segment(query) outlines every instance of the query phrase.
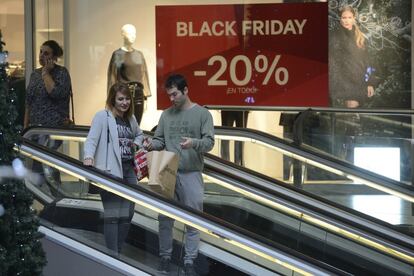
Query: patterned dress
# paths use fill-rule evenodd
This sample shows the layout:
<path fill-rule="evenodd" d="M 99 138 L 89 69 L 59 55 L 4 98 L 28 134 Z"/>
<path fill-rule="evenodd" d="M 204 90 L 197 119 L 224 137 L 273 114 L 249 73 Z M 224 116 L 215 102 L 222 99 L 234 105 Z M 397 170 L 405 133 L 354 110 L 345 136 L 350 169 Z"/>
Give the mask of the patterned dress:
<path fill-rule="evenodd" d="M 51 127 L 62 126 L 64 122 L 69 116 L 69 105 L 71 89 L 71 80 L 67 69 L 56 64 L 50 73 L 55 83 L 55 86 L 49 94 L 46 89 L 41 75 L 42 69 L 40 68 L 35 70 L 31 75 L 29 84 L 27 88 L 26 104 L 29 108 L 29 125 L 39 125 Z"/>

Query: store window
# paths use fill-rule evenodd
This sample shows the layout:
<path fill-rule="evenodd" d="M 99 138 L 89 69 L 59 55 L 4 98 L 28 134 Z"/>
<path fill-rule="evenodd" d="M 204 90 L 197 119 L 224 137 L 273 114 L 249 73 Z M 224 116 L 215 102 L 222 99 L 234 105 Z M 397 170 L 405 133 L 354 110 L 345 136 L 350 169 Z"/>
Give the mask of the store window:
<path fill-rule="evenodd" d="M 35 2 L 35 16 L 36 54 L 42 41 L 48 39 L 54 39 L 64 46 L 64 65 L 68 68 L 71 75 L 76 111 L 76 120 L 78 124 L 88 125 L 96 111 L 103 108 L 108 88 L 108 82 L 111 60 L 114 52 L 123 46 L 123 38 L 120 30 L 126 23 L 134 26 L 136 30 L 136 37 L 133 48 L 141 52 L 146 64 L 148 81 L 145 85 L 146 95 L 152 94 L 146 98 L 141 125 L 143 129 L 152 129 L 157 123 L 161 111 L 157 109 L 157 94 L 156 71 L 157 67 L 156 52 L 156 24 L 155 7 L 161 5 L 182 5 L 239 4 L 245 1 L 191 1 L 148 1 L 126 0 L 115 2 L 108 0 L 73 0 L 69 1 L 59 0 L 41 0 Z M 274 3 L 283 1 L 252 1 L 259 3 Z M 219 113 L 216 120 L 220 120 Z"/>
<path fill-rule="evenodd" d="M 112 54 L 124 44 L 120 29 L 126 24 L 132 24 L 136 30 L 136 37 L 133 48 L 141 52 L 146 62 L 148 81 L 147 88 L 152 96 L 146 98 L 141 126 L 145 129 L 152 129 L 158 121 L 160 113 L 157 107 L 157 70 L 162 64 L 162 60 L 157 61 L 156 10 L 157 6 L 178 5 L 257 4 L 264 4 L 316 2 L 327 2 L 328 28 L 333 29 L 338 28 L 339 18 L 336 13 L 340 4 L 351 3 L 350 1 L 299 1 L 242 1 L 238 0 L 214 1 L 199 0 L 189 1 L 180 0 L 156 1 L 125 0 L 116 2 L 109 0 L 40 0 L 35 2 L 35 27 L 36 55 L 43 40 L 54 39 L 64 46 L 64 64 L 71 72 L 77 121 L 80 124 L 90 124 L 92 117 L 96 111 L 103 108 L 108 87 L 108 74 Z M 411 37 L 408 33 L 411 25 L 411 2 L 406 0 L 387 5 L 374 4 L 371 0 L 352 2 L 359 13 L 358 22 L 366 37 L 367 48 L 376 64 L 367 68 L 367 72 L 362 81 L 375 80 L 376 97 L 370 97 L 362 107 L 377 108 L 411 108 Z M 286 83 L 291 84 L 298 75 L 291 67 L 283 64 L 289 54 L 284 54 L 279 61 L 271 54 L 264 60 L 258 54 L 259 59 L 269 63 L 266 69 L 259 67 L 260 77 L 268 76 L 267 81 L 260 81 L 268 86 L 272 84 L 283 88 Z M 273 133 L 280 132 L 274 125 L 279 120 L 272 115 L 256 118 L 252 111 L 247 127 L 260 129 Z M 319 90 L 300 79 L 297 84 L 312 89 L 313 93 L 307 93 L 308 98 L 292 106 L 329 106 L 328 91 L 328 83 L 325 82 L 325 105 L 320 105 L 310 102 L 316 98 L 314 93 Z M 228 58 L 226 61 L 229 69 L 232 63 L 241 66 L 247 61 Z M 245 80 L 242 74 L 233 76 L 239 86 Z M 245 102 L 259 104 L 253 97 L 246 97 Z M 171 44 L 171 55 L 177 55 L 176 49 Z M 215 122 L 220 122 L 220 114 L 215 114 Z M 280 66 L 271 70 L 274 61 Z M 376 29 L 380 29 L 382 34 L 379 38 Z M 272 92 L 283 92 L 281 98 L 285 98 L 284 90 Z M 229 94 L 240 90 L 230 89 Z M 293 100 L 305 98 L 292 96 Z M 284 103 L 271 105 L 288 106 Z M 222 64 L 219 59 L 215 64 Z M 273 77 L 277 77 L 276 85 Z M 195 64 L 198 60 L 188 63 Z M 162 27 L 160 19 L 158 25 Z M 248 64 L 255 64 L 250 60 Z M 294 89 L 285 89 L 290 92 Z M 302 74 L 304 78 L 309 76 Z M 339 79 L 333 75 L 333 79 Z"/>
<path fill-rule="evenodd" d="M 24 0 L 0 0 L 0 28 L 2 35 L 2 39 L 6 44 L 4 50 L 8 51 L 7 61 L 9 62 L 6 71 L 10 79 L 10 85 L 11 91 L 13 91 L 17 94 L 18 104 L 18 108 L 20 116 L 17 121 L 22 122 L 23 118 L 24 103 L 25 81 L 25 72 L 26 68 L 25 63 L 25 50 L 24 27 Z"/>
<path fill-rule="evenodd" d="M 2 0 L 0 7 L 0 29 L 2 32 L 3 40 L 6 44 L 4 49 L 8 51 L 8 61 L 9 65 L 7 69 L 8 75 L 13 79 L 17 79 L 24 78 L 25 67 L 24 56 L 25 58 L 24 39 L 24 0 L 10 0 L 6 1 Z"/>
<path fill-rule="evenodd" d="M 63 9 L 63 0 L 38 0 L 34 2 L 35 8 L 35 31 L 36 29 L 34 40 L 35 40 L 34 63 L 36 68 L 40 66 L 39 62 L 37 58 L 41 46 L 45 41 L 50 40 L 54 40 L 58 42 L 62 47 L 64 46 Z M 64 65 L 64 58 L 57 61 L 59 64 Z"/>
<path fill-rule="evenodd" d="M 0 4 L 0 29 L 2 32 L 3 40 L 6 44 L 4 48 L 8 51 L 8 58 L 9 66 L 7 71 L 10 77 L 15 78 L 20 78 L 24 77 L 24 30 L 24 15 L 23 0 L 9 0 L 7 1 L 2 1 Z"/>

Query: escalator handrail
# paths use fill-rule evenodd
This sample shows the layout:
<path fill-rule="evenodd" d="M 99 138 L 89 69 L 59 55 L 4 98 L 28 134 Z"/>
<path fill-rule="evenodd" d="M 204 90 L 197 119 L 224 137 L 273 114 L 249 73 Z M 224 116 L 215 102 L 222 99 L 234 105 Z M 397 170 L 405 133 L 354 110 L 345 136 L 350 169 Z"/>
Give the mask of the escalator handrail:
<path fill-rule="evenodd" d="M 216 134 L 232 136 L 238 136 L 261 141 L 265 143 L 304 157 L 313 161 L 343 172 L 356 177 L 379 184 L 389 189 L 395 190 L 401 193 L 414 197 L 414 187 L 410 186 L 398 181 L 390 179 L 381 175 L 375 173 L 349 163 L 336 158 L 313 151 L 307 148 L 301 147 L 273 135 L 252 129 L 216 126 L 215 127 Z"/>
<path fill-rule="evenodd" d="M 215 132 L 219 135 L 238 136 L 261 141 L 269 145 L 276 147 L 294 154 L 302 156 L 317 163 L 319 163 L 337 170 L 342 171 L 349 175 L 378 184 L 392 190 L 414 197 L 414 187 L 410 186 L 398 181 L 394 180 L 388 178 L 336 158 L 313 151 L 307 148 L 297 146 L 293 143 L 287 141 L 276 136 L 253 129 L 217 126 L 215 126 Z M 59 128 L 39 127 L 31 127 L 26 129 L 23 133 L 23 137 L 27 137 L 34 134 L 45 133 L 54 133 L 62 135 L 77 135 L 86 137 L 87 133 L 89 130 L 89 126 L 77 126 L 68 128 L 64 127 Z M 152 132 L 144 131 L 148 135 L 152 134 Z"/>
<path fill-rule="evenodd" d="M 225 105 L 227 106 L 219 105 L 204 105 L 204 107 L 210 110 L 214 110 L 243 111 L 277 111 L 291 113 L 296 113 L 304 111 L 309 109 L 315 112 L 338 113 L 354 113 L 367 114 L 384 115 L 388 114 L 397 115 L 414 115 L 414 110 L 400 109 L 378 109 L 348 108 L 324 107 L 316 107 L 308 108 L 310 107 L 290 106 L 249 106 Z"/>

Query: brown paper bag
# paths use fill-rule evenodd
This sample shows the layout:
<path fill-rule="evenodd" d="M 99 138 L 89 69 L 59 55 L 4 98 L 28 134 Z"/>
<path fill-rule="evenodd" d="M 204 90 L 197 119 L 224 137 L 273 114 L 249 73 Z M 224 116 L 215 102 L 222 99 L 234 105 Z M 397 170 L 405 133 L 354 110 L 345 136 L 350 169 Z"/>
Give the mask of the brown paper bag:
<path fill-rule="evenodd" d="M 174 198 L 175 187 L 176 179 L 176 175 L 179 163 L 179 158 L 176 153 L 163 150 L 164 151 L 152 151 L 147 153 L 148 167 L 148 185 L 150 189 L 154 191 L 163 195 L 168 198 Z"/>

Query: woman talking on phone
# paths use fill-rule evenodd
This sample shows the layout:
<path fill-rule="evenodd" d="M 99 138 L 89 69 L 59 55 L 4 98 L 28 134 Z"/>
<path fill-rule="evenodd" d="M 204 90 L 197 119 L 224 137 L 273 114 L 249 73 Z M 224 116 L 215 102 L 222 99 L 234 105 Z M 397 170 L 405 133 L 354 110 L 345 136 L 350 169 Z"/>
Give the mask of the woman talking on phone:
<path fill-rule="evenodd" d="M 33 71 L 30 77 L 29 85 L 26 90 L 26 101 L 24 121 L 24 128 L 31 126 L 38 126 L 55 127 L 64 126 L 69 118 L 69 103 L 71 91 L 71 81 L 68 69 L 55 63 L 63 55 L 63 51 L 59 44 L 53 40 L 48 40 L 42 44 L 39 54 L 39 62 L 41 67 Z M 33 164 L 32 170 L 43 176 L 52 189 L 52 193 L 60 190 L 60 176 L 59 171 L 53 168 L 42 165 L 36 161 Z M 56 150 L 62 143 L 62 141 L 55 141 L 50 139 L 48 135 L 40 135 L 33 137 L 33 141 Z"/>
<path fill-rule="evenodd" d="M 63 126 L 69 117 L 69 104 L 71 89 L 71 80 L 68 70 L 64 67 L 56 64 L 58 58 L 63 56 L 63 51 L 59 44 L 53 40 L 48 40 L 42 44 L 39 54 L 39 62 L 41 67 L 37 69 L 31 74 L 29 84 L 27 88 L 26 105 L 26 110 L 25 114 L 24 127 L 39 125 L 51 127 Z"/>

